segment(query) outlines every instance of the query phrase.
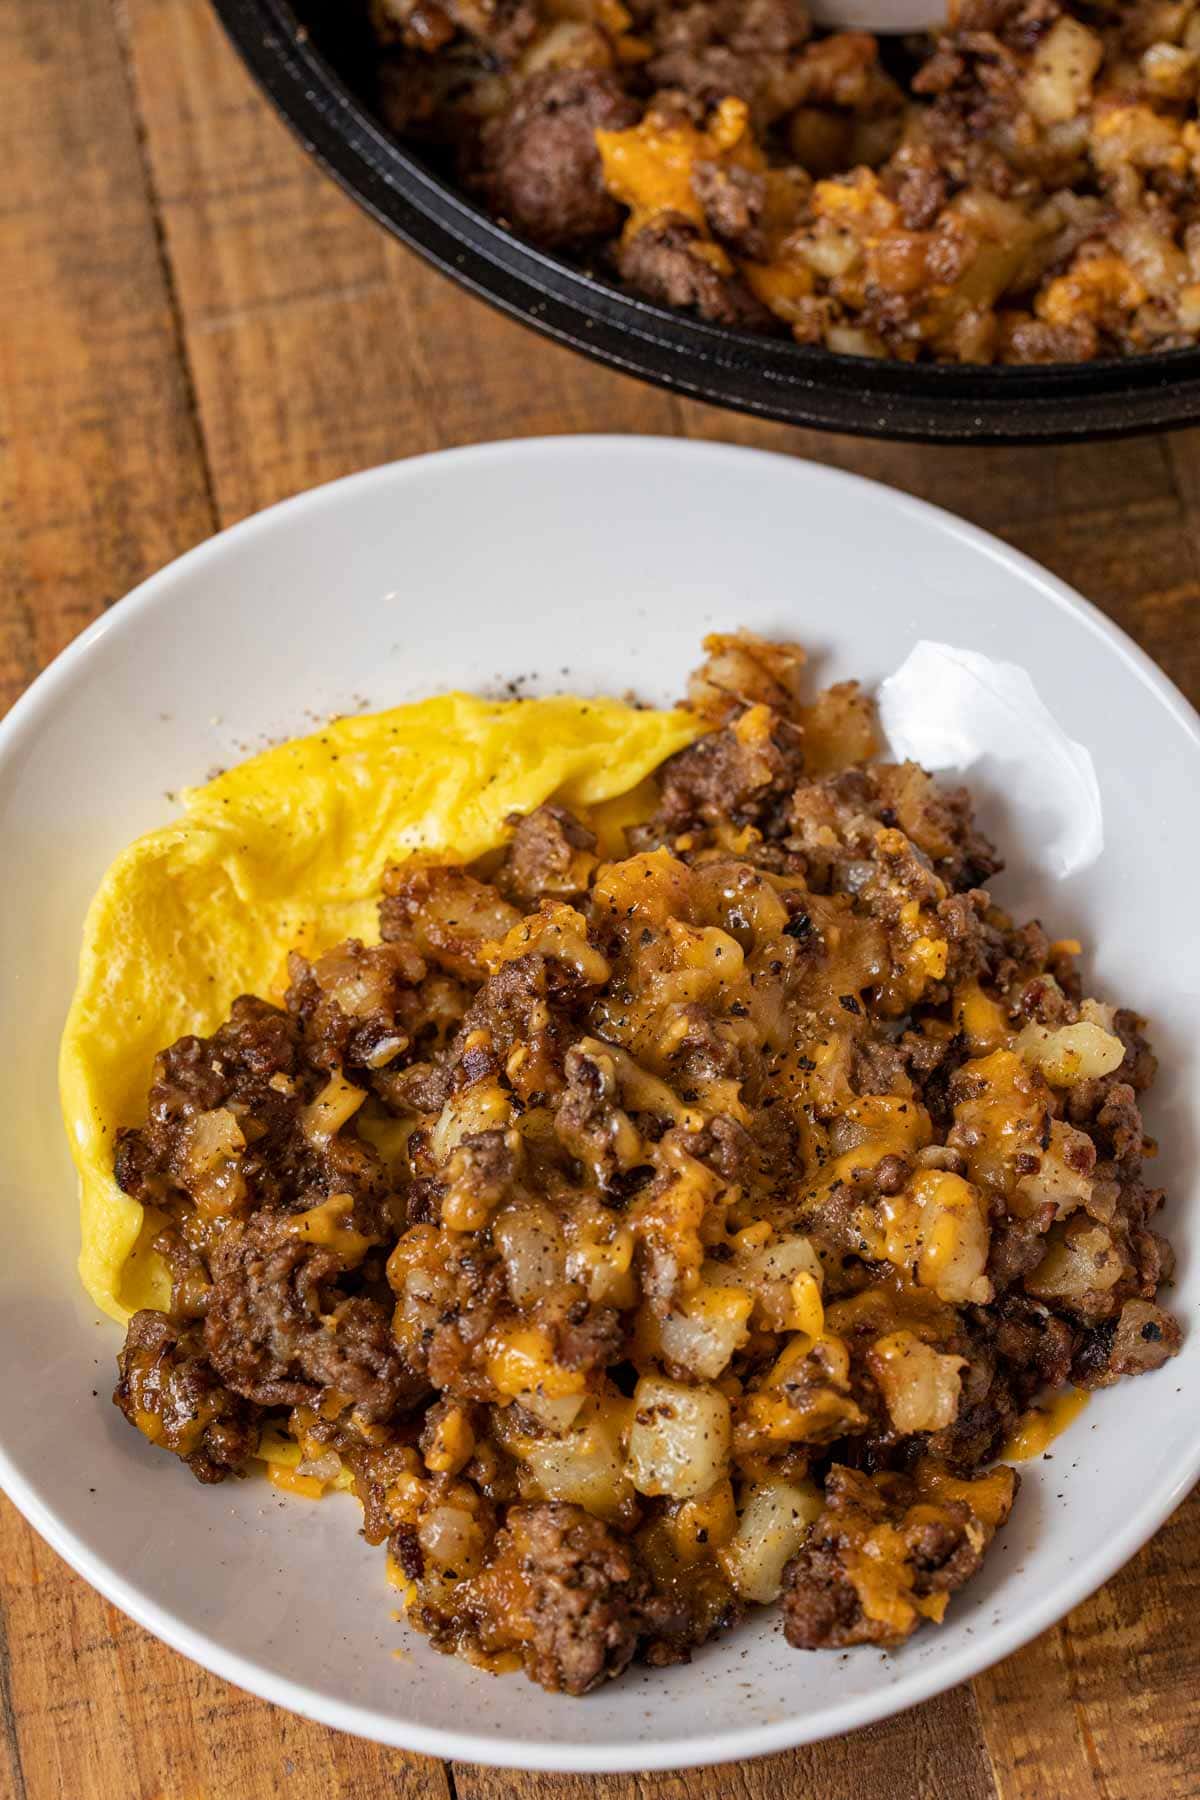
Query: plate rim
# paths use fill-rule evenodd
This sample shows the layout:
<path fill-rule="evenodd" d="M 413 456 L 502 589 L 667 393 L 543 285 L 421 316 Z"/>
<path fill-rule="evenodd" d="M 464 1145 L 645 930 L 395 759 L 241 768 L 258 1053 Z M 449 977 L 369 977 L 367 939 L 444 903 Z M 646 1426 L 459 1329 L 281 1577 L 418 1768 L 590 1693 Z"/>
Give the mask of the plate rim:
<path fill-rule="evenodd" d="M 449 1760 L 499 1767 L 566 1773 L 657 1771 L 747 1759 L 825 1740 L 896 1715 L 970 1679 L 1040 1635 L 1110 1579 L 1157 1531 L 1200 1478 L 1200 1429 L 1168 1488 L 1153 1492 L 1094 1556 L 1069 1569 L 1041 1601 L 1002 1626 L 992 1627 L 944 1658 L 931 1657 L 865 1698 L 849 1699 L 808 1720 L 793 1717 L 685 1740 L 628 1738 L 611 1744 L 541 1743 L 449 1731 L 329 1697 L 225 1646 L 143 1594 L 132 1580 L 94 1551 L 43 1502 L 0 1442 L 0 1485 L 28 1521 L 77 1574 L 157 1638 L 233 1685 L 317 1722 L 386 1745 Z M 850 471 L 774 451 L 672 436 L 585 433 L 496 440 L 427 453 L 374 466 L 290 496 L 214 534 L 147 577 L 85 629 L 46 666 L 0 722 L 0 769 L 11 760 L 88 660 L 95 645 L 115 629 L 133 629 L 145 610 L 170 606 L 179 576 L 240 554 L 240 546 L 285 527 L 296 515 L 338 508 L 343 494 L 421 481 L 432 464 L 445 471 L 545 457 L 589 459 L 598 453 L 651 458 L 665 454 L 698 462 L 768 462 L 803 483 L 872 491 L 872 503 L 914 519 L 1005 566 L 1057 608 L 1080 620 L 1164 706 L 1194 754 L 1200 754 L 1200 714 L 1147 653 L 1097 606 L 1022 551 L 932 502 Z"/>

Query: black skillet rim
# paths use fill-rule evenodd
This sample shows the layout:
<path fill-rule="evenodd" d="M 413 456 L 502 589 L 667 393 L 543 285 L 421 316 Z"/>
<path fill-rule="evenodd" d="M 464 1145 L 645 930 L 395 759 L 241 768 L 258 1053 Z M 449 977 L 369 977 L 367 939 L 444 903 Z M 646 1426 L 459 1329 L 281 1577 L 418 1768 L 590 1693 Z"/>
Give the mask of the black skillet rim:
<path fill-rule="evenodd" d="M 1200 350 L 1179 350 L 1133 358 L 1034 368 L 995 368 L 877 362 L 717 328 L 641 301 L 511 236 L 392 138 L 315 47 L 288 0 L 212 0 L 243 60 L 306 148 L 369 214 L 434 266 L 505 313 L 602 363 L 691 398 L 798 426 L 901 441 L 976 444 L 1050 443 L 1128 435 L 1200 423 Z"/>

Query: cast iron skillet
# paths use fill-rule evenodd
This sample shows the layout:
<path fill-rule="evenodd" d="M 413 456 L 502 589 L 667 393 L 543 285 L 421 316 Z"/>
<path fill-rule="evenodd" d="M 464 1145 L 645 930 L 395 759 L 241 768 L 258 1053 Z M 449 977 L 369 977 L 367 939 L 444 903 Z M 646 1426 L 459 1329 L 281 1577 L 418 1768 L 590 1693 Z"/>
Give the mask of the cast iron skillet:
<path fill-rule="evenodd" d="M 226 29 L 251 70 L 308 149 L 369 213 L 443 272 L 512 316 L 610 366 L 695 398 L 798 425 L 893 439 L 970 443 L 1049 442 L 1127 434 L 1200 422 L 1200 350 L 1181 350 L 1135 358 L 1036 368 L 913 366 L 845 356 L 711 326 L 629 296 L 610 284 L 519 241 L 472 204 L 417 154 L 401 146 L 371 114 L 369 66 L 351 7 L 338 0 L 213 0 Z"/>

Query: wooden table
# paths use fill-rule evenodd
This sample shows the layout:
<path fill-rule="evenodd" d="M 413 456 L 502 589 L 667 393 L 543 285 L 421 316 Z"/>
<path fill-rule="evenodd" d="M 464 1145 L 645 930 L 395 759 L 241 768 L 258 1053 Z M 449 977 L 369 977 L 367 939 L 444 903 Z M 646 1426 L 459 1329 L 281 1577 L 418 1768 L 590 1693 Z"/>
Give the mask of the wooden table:
<path fill-rule="evenodd" d="M 1196 434 L 1071 449 L 956 451 L 858 443 L 752 423 L 644 388 L 548 345 L 466 297 L 391 242 L 314 170 L 255 93 L 202 0 L 5 0 L 0 19 L 0 710 L 95 615 L 148 573 L 220 527 L 297 490 L 376 462 L 477 439 L 581 430 L 677 433 L 762 445 L 848 466 L 935 499 L 1016 542 L 1095 599 L 1200 700 L 1200 443 Z M 0 1797 L 28 1800 L 243 1800 L 282 1793 L 318 1800 L 586 1800 L 825 1800 L 1124 1800 L 1200 1796 L 1200 1501 L 1194 1494 L 1144 1553 L 1062 1625 L 968 1686 L 860 1735 L 756 1764 L 663 1777 L 567 1778 L 453 1768 L 345 1738 L 247 1697 L 160 1646 L 71 1574 L 6 1502 L 0 1506 Z"/>

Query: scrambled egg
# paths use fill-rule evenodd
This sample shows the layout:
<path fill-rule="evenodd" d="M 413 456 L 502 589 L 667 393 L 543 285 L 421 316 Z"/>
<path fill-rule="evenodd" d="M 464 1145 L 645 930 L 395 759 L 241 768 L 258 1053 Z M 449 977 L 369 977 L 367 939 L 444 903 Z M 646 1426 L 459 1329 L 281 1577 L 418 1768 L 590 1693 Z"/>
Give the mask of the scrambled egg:
<path fill-rule="evenodd" d="M 383 872 L 390 863 L 416 852 L 439 861 L 471 862 L 502 845 L 509 813 L 527 813 L 550 798 L 589 812 L 603 842 L 638 811 L 639 788 L 663 760 L 695 738 L 703 727 L 690 713 L 640 711 L 616 700 L 561 697 L 496 703 L 454 693 L 377 714 L 339 719 L 320 732 L 270 749 L 185 795 L 183 817 L 135 841 L 109 868 L 87 915 L 78 981 L 59 1056 L 62 1106 L 81 1185 L 81 1278 L 97 1307 L 122 1323 L 139 1307 L 169 1304 L 168 1274 L 151 1245 L 158 1223 L 118 1188 L 111 1169 L 117 1127 L 141 1121 L 155 1053 L 184 1034 L 213 1031 L 241 992 L 278 998 L 288 950 L 316 953 L 348 936 L 377 940 L 376 906 Z"/>

